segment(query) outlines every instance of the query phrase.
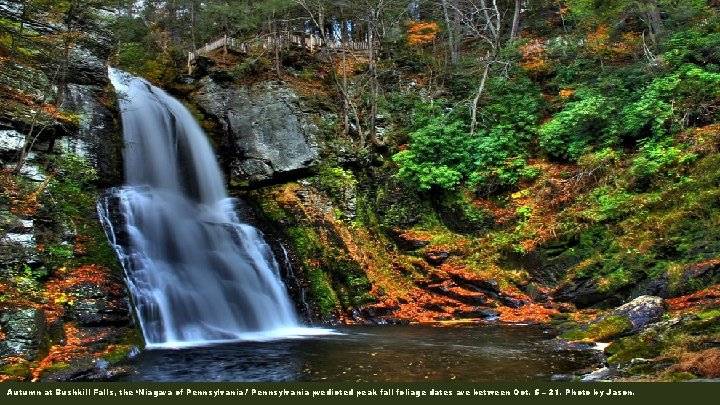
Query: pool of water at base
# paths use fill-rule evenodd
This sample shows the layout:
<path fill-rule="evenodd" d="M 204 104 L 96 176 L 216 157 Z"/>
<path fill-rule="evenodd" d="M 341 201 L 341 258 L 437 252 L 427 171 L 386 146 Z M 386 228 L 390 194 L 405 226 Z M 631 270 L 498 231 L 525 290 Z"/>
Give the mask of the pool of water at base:
<path fill-rule="evenodd" d="M 350 382 L 481 381 L 534 382 L 552 381 L 553 376 L 571 374 L 599 366 L 598 352 L 591 350 L 577 350 L 564 347 L 554 339 L 555 331 L 542 326 L 489 324 L 485 325 L 424 326 L 417 325 L 399 326 L 345 326 L 336 328 L 332 334 L 295 339 L 284 339 L 261 342 L 239 342 L 187 348 L 145 350 L 132 361 L 129 374 L 121 378 L 122 381 L 233 382 L 294 382 L 317 381 Z"/>

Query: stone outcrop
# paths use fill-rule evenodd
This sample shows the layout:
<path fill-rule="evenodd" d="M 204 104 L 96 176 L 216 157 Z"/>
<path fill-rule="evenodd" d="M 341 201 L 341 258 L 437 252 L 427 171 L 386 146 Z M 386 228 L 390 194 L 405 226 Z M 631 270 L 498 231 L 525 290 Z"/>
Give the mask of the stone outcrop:
<path fill-rule="evenodd" d="M 626 317 L 630 322 L 632 327 L 629 333 L 638 333 L 650 324 L 659 321 L 666 311 L 667 306 L 662 298 L 653 296 L 641 296 L 617 308 L 610 313 L 613 315 Z"/>
<path fill-rule="evenodd" d="M 68 375 L 92 368 L 97 355 L 104 353 L 110 344 L 128 346 L 133 326 L 127 295 L 119 275 L 111 273 L 111 257 L 103 252 L 93 200 L 95 186 L 102 188 L 122 183 L 121 153 L 123 145 L 108 77 L 107 60 L 113 48 L 112 33 L 98 23 L 83 30 L 84 35 L 73 44 L 63 65 L 68 70 L 58 77 L 56 60 L 40 58 L 37 63 L 8 62 L 3 67 L 3 76 L 0 81 L 6 91 L 0 98 L 4 105 L 0 112 L 0 166 L 4 166 L 2 200 L 0 204 L 0 283 L 4 297 L 0 315 L 0 367 L 0 377 L 26 381 L 33 377 L 29 369 L 37 367 L 42 379 L 59 369 L 51 365 L 60 363 Z M 33 142 L 18 177 L 12 173 L 23 148 L 30 127 Z M 70 261 L 81 257 L 97 266 L 85 266 L 89 269 L 107 269 L 82 277 L 75 273 L 77 264 Z M 88 164 L 97 172 L 97 176 L 85 176 Z M 59 28 L 48 24 L 43 29 L 51 34 Z M 68 353 L 60 360 L 59 352 Z"/>
<path fill-rule="evenodd" d="M 0 339 L 0 363 L 3 358 L 14 357 L 22 358 L 28 360 L 34 360 L 43 343 L 46 330 L 45 325 L 45 317 L 42 310 L 34 308 L 25 308 L 23 309 L 6 310 L 0 313 L 0 331 L 4 335 L 4 339 Z"/>
<path fill-rule="evenodd" d="M 121 157 L 123 145 L 120 132 L 115 120 L 115 113 L 101 102 L 105 89 L 105 83 L 107 71 L 106 66 L 96 84 L 68 84 L 64 96 L 62 107 L 74 112 L 79 115 L 79 125 L 75 134 L 60 139 L 57 146 L 65 153 L 71 153 L 83 157 L 97 171 L 100 183 L 105 186 L 117 185 L 122 183 L 122 166 Z"/>
<path fill-rule="evenodd" d="M 273 82 L 263 82 L 235 87 L 221 83 L 208 76 L 201 80 L 200 89 L 195 96 L 195 101 L 204 111 L 218 122 L 224 135 L 224 148 L 219 153 L 228 162 L 231 183 L 259 183 L 296 176 L 305 172 L 317 162 L 319 151 L 316 141 L 319 130 L 315 122 L 319 118 L 317 113 L 306 112 L 298 95 L 289 87 Z"/>

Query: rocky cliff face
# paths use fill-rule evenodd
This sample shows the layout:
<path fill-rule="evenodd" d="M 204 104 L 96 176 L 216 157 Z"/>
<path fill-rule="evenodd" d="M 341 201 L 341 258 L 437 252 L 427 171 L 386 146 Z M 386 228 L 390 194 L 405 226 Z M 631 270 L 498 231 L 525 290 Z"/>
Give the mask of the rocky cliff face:
<path fill-rule="evenodd" d="M 63 379 L 90 378 L 106 371 L 97 369 L 97 358 L 112 350 L 130 352 L 132 347 L 125 344 L 134 333 L 129 304 L 117 263 L 100 227 L 95 210 L 96 190 L 122 182 L 121 148 L 122 143 L 113 103 L 115 97 L 109 85 L 106 61 L 112 49 L 111 34 L 100 26 L 70 49 L 65 80 L 59 86 L 52 66 L 11 61 L 2 65 L 0 102 L 5 106 L 0 113 L 0 257 L 0 380 Z M 33 142 L 19 175 L 14 173 L 20 153 L 28 139 Z"/>
<path fill-rule="evenodd" d="M 275 82 L 261 82 L 250 85 L 232 85 L 221 83 L 208 76 L 201 80 L 199 89 L 193 100 L 220 125 L 223 138 L 223 148 L 221 155 L 227 163 L 231 184 L 260 183 L 280 180 L 299 176 L 318 162 L 319 152 L 317 143 L 319 114 L 306 109 L 297 94 L 291 88 Z"/>

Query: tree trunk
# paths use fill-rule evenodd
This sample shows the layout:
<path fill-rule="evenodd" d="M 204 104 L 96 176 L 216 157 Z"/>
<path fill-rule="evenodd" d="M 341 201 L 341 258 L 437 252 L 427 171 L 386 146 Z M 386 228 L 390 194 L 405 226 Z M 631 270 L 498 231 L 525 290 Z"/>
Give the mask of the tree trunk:
<path fill-rule="evenodd" d="M 197 49 L 196 36 L 196 21 L 195 4 L 195 0 L 194 0 L 190 2 L 190 28 L 192 47 L 193 50 Z"/>
<path fill-rule="evenodd" d="M 349 136 L 349 105 L 347 93 L 348 89 L 347 72 L 347 59 L 345 49 L 341 50 L 342 54 L 342 83 L 343 103 L 343 107 L 344 115 L 343 120 L 344 132 L 345 136 Z"/>
<path fill-rule="evenodd" d="M 280 52 L 281 42 L 281 38 L 278 25 L 273 12 L 271 24 L 272 28 L 273 26 L 274 38 L 275 38 L 274 43 L 275 68 L 275 72 L 279 80 L 282 78 L 281 73 Z"/>
<path fill-rule="evenodd" d="M 495 43 L 496 42 L 499 34 L 495 28 L 495 27 L 492 22 L 492 17 L 491 17 L 485 0 L 480 0 L 481 7 L 484 15 L 486 19 L 487 25 L 493 39 Z"/>
<path fill-rule="evenodd" d="M 650 36 L 654 43 L 657 43 L 657 38 L 664 30 L 664 26 L 662 21 L 662 17 L 659 10 L 656 0 L 643 0 L 644 10 L 648 20 L 648 25 L 650 32 Z"/>
<path fill-rule="evenodd" d="M 457 39 L 456 41 L 455 23 L 451 21 L 448 9 L 448 0 L 443 0 L 442 2 L 444 18 L 445 20 L 448 32 L 448 43 L 450 51 L 451 59 L 451 64 L 456 65 L 459 59 L 458 48 Z"/>
<path fill-rule="evenodd" d="M 482 94 L 488 77 L 490 62 L 488 54 L 487 58 L 482 79 L 475 97 L 472 104 L 471 109 L 471 125 L 470 136 L 474 135 L 477 128 L 477 110 L 479 101 Z"/>
<path fill-rule="evenodd" d="M 368 43 L 370 86 L 370 110 L 369 131 L 368 133 L 370 142 L 375 145 L 379 145 L 379 142 L 377 138 L 376 126 L 377 104 L 378 89 L 377 74 L 377 64 L 374 44 L 375 16 L 373 11 L 370 16 L 368 27 Z"/>
<path fill-rule="evenodd" d="M 522 0 L 515 0 L 515 6 L 513 19 L 511 31 L 509 40 L 512 41 L 515 39 L 519 32 L 520 18 L 521 6 Z"/>

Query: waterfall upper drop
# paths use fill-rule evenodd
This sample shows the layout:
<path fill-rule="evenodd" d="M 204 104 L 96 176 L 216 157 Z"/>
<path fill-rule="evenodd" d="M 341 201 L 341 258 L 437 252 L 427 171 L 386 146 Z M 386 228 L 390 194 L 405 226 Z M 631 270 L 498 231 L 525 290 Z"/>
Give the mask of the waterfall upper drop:
<path fill-rule="evenodd" d="M 258 230 L 240 222 L 234 210 L 234 202 L 226 194 L 218 164 L 204 133 L 190 113 L 179 101 L 146 81 L 111 68 L 110 77 L 119 97 L 125 145 L 124 156 L 127 186 L 113 190 L 113 197 L 124 218 L 124 224 L 114 224 L 110 221 L 108 198 L 100 202 L 99 207 L 108 236 L 114 244 L 125 270 L 129 287 L 145 339 L 149 346 L 174 346 L 292 334 L 297 332 L 297 319 L 271 250 Z M 115 240 L 118 226 L 125 226 L 126 242 Z"/>

